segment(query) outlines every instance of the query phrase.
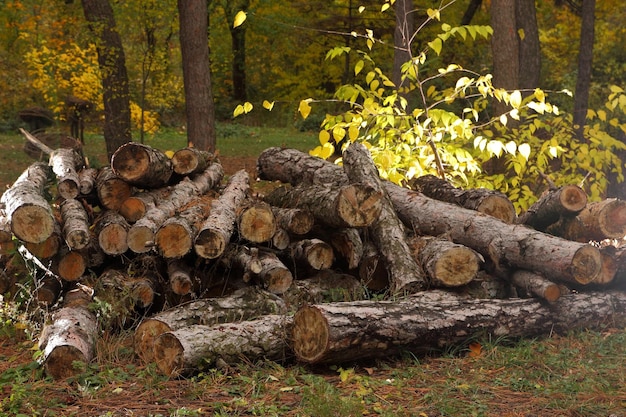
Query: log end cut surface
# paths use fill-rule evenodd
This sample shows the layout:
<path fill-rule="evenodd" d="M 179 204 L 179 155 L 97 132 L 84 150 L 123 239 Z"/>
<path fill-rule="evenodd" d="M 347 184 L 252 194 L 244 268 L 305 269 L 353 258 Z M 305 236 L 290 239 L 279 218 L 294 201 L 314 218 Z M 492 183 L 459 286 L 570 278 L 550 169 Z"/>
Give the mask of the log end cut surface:
<path fill-rule="evenodd" d="M 196 254 L 207 259 L 214 259 L 220 256 L 224 251 L 228 242 L 226 240 L 223 233 L 216 231 L 205 229 L 200 232 L 196 238 L 194 245 Z"/>
<path fill-rule="evenodd" d="M 329 341 L 329 329 L 327 321 L 317 308 L 312 306 L 300 308 L 294 317 L 293 336 L 293 345 L 294 351 L 298 359 L 310 363 L 315 363 L 326 351 Z"/>
<path fill-rule="evenodd" d="M 57 380 L 63 380 L 82 372 L 81 368 L 74 365 L 77 362 L 86 363 L 86 359 L 83 353 L 76 347 L 68 345 L 62 345 L 56 347 L 50 352 L 45 361 L 45 368 L 46 374 Z"/>
<path fill-rule="evenodd" d="M 151 363 L 154 358 L 154 354 L 153 350 L 155 339 L 164 333 L 171 331 L 171 328 L 166 324 L 159 320 L 153 319 L 148 319 L 143 321 L 137 328 L 134 335 L 134 347 L 137 354 L 144 363 Z"/>
<path fill-rule="evenodd" d="M 15 210 L 12 215 L 11 228 L 16 237 L 26 242 L 33 243 L 39 243 L 44 241 L 51 236 L 54 231 L 55 221 L 49 209 L 38 205 L 23 205 Z"/>
<path fill-rule="evenodd" d="M 379 218 L 383 205 L 383 194 L 378 192 L 372 187 L 363 185 L 359 186 L 351 185 L 343 188 L 340 193 L 337 202 L 337 212 L 340 218 L 344 220 L 349 226 L 356 227 L 365 227 L 370 225 Z"/>
<path fill-rule="evenodd" d="M 145 172 L 149 171 L 150 157 L 146 150 L 142 147 L 129 145 L 120 147 L 116 152 L 112 161 L 112 167 L 115 173 L 123 179 L 130 182 L 140 179 L 145 175 Z"/>
<path fill-rule="evenodd" d="M 593 281 L 600 272 L 602 268 L 602 257 L 598 249 L 590 245 L 585 245 L 578 249 L 572 259 L 571 266 L 571 273 L 575 280 L 581 284 L 587 284 Z"/>
<path fill-rule="evenodd" d="M 602 229 L 608 238 L 619 239 L 623 238 L 626 234 L 626 201 L 618 200 L 611 200 L 607 205 L 605 209 L 600 212 L 599 222 Z"/>
<path fill-rule="evenodd" d="M 159 369 L 163 374 L 171 377 L 175 377 L 181 375 L 184 365 L 184 348 L 176 336 L 170 333 L 164 333 L 157 338 L 154 343 L 154 359 Z"/>
<path fill-rule="evenodd" d="M 514 207 L 511 201 L 506 197 L 495 195 L 491 195 L 484 199 L 477 208 L 477 211 L 484 213 L 508 223 L 513 223 L 517 215 Z"/>
<path fill-rule="evenodd" d="M 156 234 L 156 243 L 159 253 L 166 258 L 181 258 L 190 251 L 193 245 L 192 239 L 187 229 L 183 225 L 172 223 L 161 228 Z"/>
<path fill-rule="evenodd" d="M 445 255 L 440 257 L 435 264 L 435 276 L 444 284 L 448 286 L 459 286 L 464 285 L 472 281 L 478 272 L 479 268 L 479 263 L 476 254 L 471 249 L 464 247 L 456 247 L 453 249 L 446 251 Z"/>

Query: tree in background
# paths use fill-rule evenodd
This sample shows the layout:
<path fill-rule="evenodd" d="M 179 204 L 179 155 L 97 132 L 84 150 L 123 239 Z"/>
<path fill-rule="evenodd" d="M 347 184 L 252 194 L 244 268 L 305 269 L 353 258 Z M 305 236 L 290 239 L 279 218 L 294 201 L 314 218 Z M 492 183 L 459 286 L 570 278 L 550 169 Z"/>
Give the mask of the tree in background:
<path fill-rule="evenodd" d="M 592 70 L 594 36 L 595 28 L 595 0 L 583 0 L 581 10 L 582 18 L 578 59 L 578 72 L 574 99 L 573 122 L 579 139 L 583 139 L 589 101 L 589 92 L 591 84 Z"/>
<path fill-rule="evenodd" d="M 123 45 L 116 27 L 113 11 L 108 0 L 82 0 L 83 11 L 96 40 L 100 70 L 102 78 L 105 123 L 104 121 L 104 136 L 109 160 L 118 148 L 125 143 L 131 141 L 130 104 L 130 97 Z"/>
<path fill-rule="evenodd" d="M 211 88 L 211 78 L 209 60 L 208 31 L 208 12 L 206 0 L 178 0 L 178 6 L 180 26 L 180 41 L 184 82 L 187 122 L 187 144 L 202 150 L 214 151 L 216 144 L 214 104 Z"/>

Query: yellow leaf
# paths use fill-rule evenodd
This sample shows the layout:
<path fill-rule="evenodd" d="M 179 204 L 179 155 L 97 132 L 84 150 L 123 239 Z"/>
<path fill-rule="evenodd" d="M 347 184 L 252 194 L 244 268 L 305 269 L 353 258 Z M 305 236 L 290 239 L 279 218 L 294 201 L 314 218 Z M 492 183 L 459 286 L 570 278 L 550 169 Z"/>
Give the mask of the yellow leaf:
<path fill-rule="evenodd" d="M 363 6 L 361 6 L 358 8 L 358 12 L 361 13 L 365 10 L 365 7 Z"/>
<path fill-rule="evenodd" d="M 237 117 L 242 114 L 244 113 L 244 109 L 243 105 L 237 105 L 233 113 L 233 117 Z"/>
<path fill-rule="evenodd" d="M 275 103 L 274 101 L 270 102 L 266 100 L 264 100 L 263 103 L 263 107 L 268 110 L 270 111 L 272 110 Z"/>
<path fill-rule="evenodd" d="M 323 145 L 327 143 L 330 139 L 330 135 L 328 131 L 326 130 L 321 130 L 319 134 L 319 140 L 321 145 Z"/>
<path fill-rule="evenodd" d="M 505 126 L 507 125 L 508 119 L 506 115 L 507 114 L 502 114 L 500 117 L 500 122 Z"/>
<path fill-rule="evenodd" d="M 525 38 L 525 33 L 523 28 L 519 28 L 521 29 L 518 29 L 518 34 L 521 40 L 524 40 Z"/>
<path fill-rule="evenodd" d="M 605 121 L 606 121 L 607 117 L 606 112 L 603 110 L 599 110 L 598 109 L 597 114 L 600 120 Z"/>
<path fill-rule="evenodd" d="M 171 150 L 168 150 L 164 152 L 166 156 L 170 159 L 172 158 L 175 152 Z"/>
<path fill-rule="evenodd" d="M 355 70 L 354 68 L 355 75 L 358 75 L 363 68 L 364 66 L 364 62 L 363 60 L 359 60 L 355 65 Z"/>
<path fill-rule="evenodd" d="M 517 149 L 516 143 L 512 141 L 509 141 L 505 146 L 506 151 L 511 154 L 515 154 L 516 149 Z"/>
<path fill-rule="evenodd" d="M 243 106 L 243 108 L 245 113 L 250 113 L 248 112 L 252 111 L 253 107 L 252 103 L 249 102 L 245 102 Z"/>
<path fill-rule="evenodd" d="M 381 8 L 381 12 L 385 12 L 390 7 L 389 3 L 384 3 Z"/>
<path fill-rule="evenodd" d="M 440 38 L 436 38 L 431 42 L 428 43 L 428 46 L 438 55 L 440 54 L 443 44 L 442 40 Z"/>
<path fill-rule="evenodd" d="M 471 357 L 475 357 L 480 356 L 480 355 L 482 352 L 482 346 L 480 343 L 476 342 L 474 343 L 470 343 L 469 348 L 469 356 Z"/>
<path fill-rule="evenodd" d="M 233 28 L 235 28 L 241 25 L 246 20 L 247 16 L 245 12 L 243 11 L 239 11 L 236 15 L 234 19 Z"/>
<path fill-rule="evenodd" d="M 301 100 L 298 109 L 298 111 L 305 120 L 309 115 L 311 111 L 311 107 L 309 103 L 310 99 L 304 99 L 306 100 Z"/>
<path fill-rule="evenodd" d="M 357 126 L 353 125 L 351 125 L 348 130 L 348 135 L 351 142 L 354 142 L 358 137 L 359 133 L 359 129 Z"/>

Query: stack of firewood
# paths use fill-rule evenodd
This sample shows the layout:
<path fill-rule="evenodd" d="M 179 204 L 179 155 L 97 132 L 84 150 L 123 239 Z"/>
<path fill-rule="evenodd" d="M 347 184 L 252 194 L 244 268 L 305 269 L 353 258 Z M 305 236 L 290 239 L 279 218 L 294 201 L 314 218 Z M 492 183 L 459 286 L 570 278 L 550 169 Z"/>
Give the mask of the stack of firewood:
<path fill-rule="evenodd" d="M 222 167 L 212 154 L 185 147 L 170 157 L 144 144 L 128 143 L 118 149 L 108 166 L 97 170 L 85 167 L 84 159 L 73 149 L 46 150 L 50 163 L 33 163 L 3 195 L 0 222 L 0 250 L 5 264 L 16 251 L 35 266 L 33 296 L 51 309 L 52 315 L 39 340 L 47 373 L 60 379 L 76 373 L 73 362 L 93 360 L 96 338 L 103 323 L 116 329 L 134 328 L 136 353 L 145 362 L 155 361 L 162 372 L 173 377 L 206 367 L 232 363 L 244 358 L 294 359 L 309 363 L 334 362 L 436 348 L 465 341 L 480 331 L 509 336 L 529 336 L 567 329 L 626 323 L 626 294 L 619 286 L 626 257 L 620 245 L 592 243 L 621 240 L 626 234 L 626 204 L 618 199 L 589 204 L 583 190 L 575 186 L 552 188 L 520 218 L 504 194 L 482 189 L 461 190 L 436 177 L 421 177 L 407 189 L 381 179 L 366 148 L 356 143 L 346 149 L 342 167 L 292 149 L 269 148 L 259 156 L 257 170 L 261 180 L 280 182 L 263 196 L 252 192 L 247 171 L 238 171 L 225 181 Z M 14 283 L 12 273 L 0 276 L 0 292 L 9 291 Z"/>

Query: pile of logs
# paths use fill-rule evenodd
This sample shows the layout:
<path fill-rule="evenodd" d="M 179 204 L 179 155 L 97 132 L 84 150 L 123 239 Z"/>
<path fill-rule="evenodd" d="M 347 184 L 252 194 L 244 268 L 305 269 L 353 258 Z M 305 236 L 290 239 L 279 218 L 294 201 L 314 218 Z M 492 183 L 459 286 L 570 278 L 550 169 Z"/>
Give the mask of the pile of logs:
<path fill-rule="evenodd" d="M 265 196 L 253 193 L 246 170 L 237 171 L 226 180 L 219 160 L 209 153 L 186 147 L 170 157 L 146 145 L 128 142 L 115 152 L 110 165 L 98 170 L 86 167 L 83 158 L 71 149 L 46 150 L 50 163 L 34 162 L 1 197 L 0 254 L 5 271 L 0 278 L 0 293 L 15 291 L 15 275 L 7 271 L 16 256 L 32 265 L 33 297 L 52 312 L 39 340 L 47 373 L 61 379 L 77 373 L 73 363 L 93 361 L 98 329 L 134 329 L 136 354 L 145 362 L 155 362 L 165 375 L 176 376 L 192 373 L 202 368 L 234 363 L 242 359 L 295 359 L 306 363 L 337 362 L 427 350 L 462 343 L 480 331 L 510 337 L 539 335 L 567 329 L 626 323 L 625 258 L 621 245 L 598 242 L 620 242 L 626 234 L 626 203 L 615 199 L 589 204 L 583 190 L 575 186 L 552 188 L 520 218 L 502 193 L 481 189 L 461 190 L 438 178 L 425 176 L 403 188 L 380 178 L 367 149 L 356 143 L 346 149 L 340 166 L 292 149 L 269 148 L 258 157 L 258 179 L 278 182 Z"/>

